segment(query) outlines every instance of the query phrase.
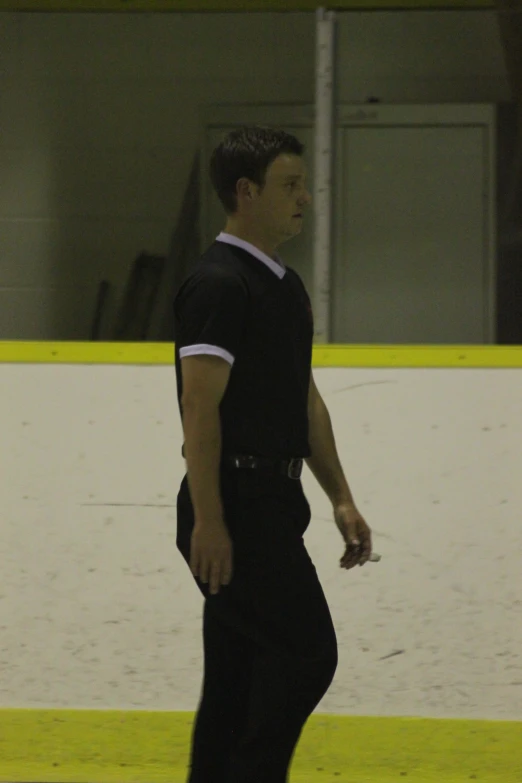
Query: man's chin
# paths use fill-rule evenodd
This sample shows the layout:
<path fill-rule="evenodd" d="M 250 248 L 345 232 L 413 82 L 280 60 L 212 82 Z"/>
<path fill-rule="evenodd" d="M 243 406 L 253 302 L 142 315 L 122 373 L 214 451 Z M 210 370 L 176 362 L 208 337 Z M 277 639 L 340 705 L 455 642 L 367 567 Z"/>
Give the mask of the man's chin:
<path fill-rule="evenodd" d="M 302 231 L 302 225 L 294 225 L 281 232 L 280 239 L 279 241 L 282 243 L 289 241 L 294 238 L 300 235 Z"/>

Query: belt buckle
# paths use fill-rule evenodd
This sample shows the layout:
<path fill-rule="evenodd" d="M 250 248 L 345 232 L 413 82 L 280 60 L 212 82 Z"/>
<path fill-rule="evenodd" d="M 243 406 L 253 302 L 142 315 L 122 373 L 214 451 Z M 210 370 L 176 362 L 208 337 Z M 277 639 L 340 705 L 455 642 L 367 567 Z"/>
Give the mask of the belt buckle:
<path fill-rule="evenodd" d="M 233 463 L 234 467 L 238 468 L 242 468 L 253 469 L 257 467 L 257 461 L 255 457 L 247 455 L 238 455 L 233 458 Z"/>
<path fill-rule="evenodd" d="M 293 458 L 289 461 L 287 475 L 291 479 L 296 480 L 300 479 L 302 471 L 303 461 L 302 459 L 295 459 Z"/>

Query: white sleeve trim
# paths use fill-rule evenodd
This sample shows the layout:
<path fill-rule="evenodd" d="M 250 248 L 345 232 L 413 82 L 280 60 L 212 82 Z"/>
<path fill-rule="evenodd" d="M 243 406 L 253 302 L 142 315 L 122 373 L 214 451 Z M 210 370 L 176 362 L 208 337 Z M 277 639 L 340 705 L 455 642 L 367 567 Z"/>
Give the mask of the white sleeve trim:
<path fill-rule="evenodd" d="M 189 356 L 204 355 L 210 355 L 217 356 L 227 361 L 230 365 L 234 364 L 235 359 L 233 355 L 224 349 L 216 346 L 205 344 L 198 344 L 190 346 L 182 348 L 179 352 L 180 358 L 184 358 Z"/>

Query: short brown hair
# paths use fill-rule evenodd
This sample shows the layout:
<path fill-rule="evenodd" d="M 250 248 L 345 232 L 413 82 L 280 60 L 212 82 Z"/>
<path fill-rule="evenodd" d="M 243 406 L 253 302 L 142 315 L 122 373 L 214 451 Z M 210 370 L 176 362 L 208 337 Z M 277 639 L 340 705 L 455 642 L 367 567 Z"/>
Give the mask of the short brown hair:
<path fill-rule="evenodd" d="M 245 177 L 262 188 L 265 184 L 266 172 L 271 163 L 281 154 L 303 155 L 304 145 L 294 136 L 282 130 L 259 126 L 243 126 L 231 132 L 213 151 L 210 163 L 210 176 L 212 184 L 220 201 L 229 216 L 237 211 L 237 200 L 236 187 L 239 179 Z"/>

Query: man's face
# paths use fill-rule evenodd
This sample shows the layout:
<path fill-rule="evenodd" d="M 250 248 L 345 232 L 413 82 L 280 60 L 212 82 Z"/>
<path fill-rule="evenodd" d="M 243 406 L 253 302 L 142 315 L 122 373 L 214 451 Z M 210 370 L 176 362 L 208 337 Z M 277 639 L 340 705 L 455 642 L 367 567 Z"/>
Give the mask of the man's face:
<path fill-rule="evenodd" d="M 302 229 L 304 212 L 311 202 L 311 197 L 306 187 L 306 167 L 301 157 L 294 155 L 282 154 L 269 167 L 266 172 L 265 185 L 263 189 L 256 188 L 256 197 L 252 203 L 250 216 L 252 221 L 257 224 L 264 234 L 277 244 L 284 242 L 298 235 Z"/>

